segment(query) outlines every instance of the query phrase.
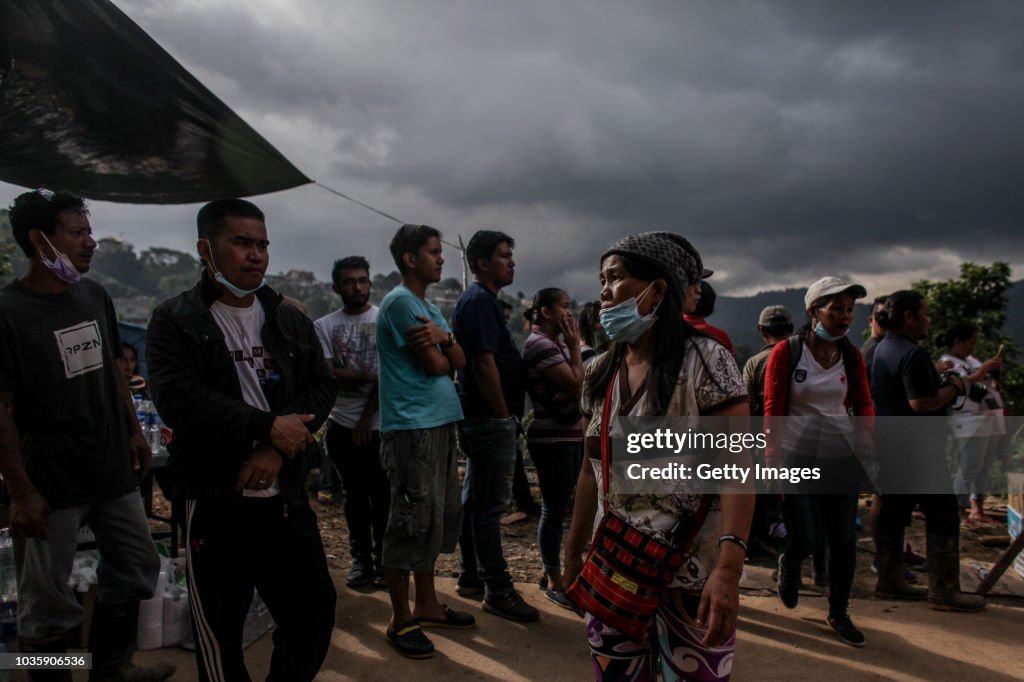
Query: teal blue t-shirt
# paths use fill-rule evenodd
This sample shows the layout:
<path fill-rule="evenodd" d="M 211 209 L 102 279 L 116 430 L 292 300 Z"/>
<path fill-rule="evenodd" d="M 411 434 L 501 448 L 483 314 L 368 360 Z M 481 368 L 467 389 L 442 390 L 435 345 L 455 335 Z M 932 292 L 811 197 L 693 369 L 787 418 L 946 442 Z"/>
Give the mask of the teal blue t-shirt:
<path fill-rule="evenodd" d="M 408 328 L 422 324 L 417 315 L 427 317 L 444 330 L 451 331 L 437 306 L 420 298 L 402 284 L 386 295 L 380 306 L 377 319 L 376 334 L 379 370 L 379 399 L 382 431 L 432 428 L 464 419 L 455 386 L 449 376 L 429 376 L 412 349 L 408 347 L 405 332 Z"/>

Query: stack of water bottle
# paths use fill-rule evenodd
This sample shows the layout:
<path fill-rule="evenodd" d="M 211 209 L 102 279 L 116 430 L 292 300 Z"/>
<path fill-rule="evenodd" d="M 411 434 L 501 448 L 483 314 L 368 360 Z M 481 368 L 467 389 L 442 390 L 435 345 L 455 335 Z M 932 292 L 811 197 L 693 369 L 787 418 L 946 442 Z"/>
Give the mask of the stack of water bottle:
<path fill-rule="evenodd" d="M 135 394 L 134 399 L 136 414 L 147 442 L 150 446 L 151 451 L 156 455 L 160 450 L 162 445 L 161 438 L 162 427 L 160 418 L 152 401 L 142 398 L 139 394 Z"/>

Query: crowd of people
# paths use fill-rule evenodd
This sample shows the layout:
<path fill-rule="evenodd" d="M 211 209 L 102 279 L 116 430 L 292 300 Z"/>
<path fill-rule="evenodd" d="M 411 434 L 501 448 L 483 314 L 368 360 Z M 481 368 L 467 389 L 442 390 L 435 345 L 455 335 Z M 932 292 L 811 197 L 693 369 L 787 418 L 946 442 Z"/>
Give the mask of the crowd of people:
<path fill-rule="evenodd" d="M 546 599 L 583 615 L 596 680 L 728 679 L 733 663 L 741 575 L 752 534 L 785 539 L 777 570 L 778 596 L 788 609 L 798 604 L 802 561 L 815 556 L 815 572 L 829 588 L 827 622 L 844 643 L 860 647 L 866 640 L 847 612 L 855 570 L 859 495 L 871 491 L 879 595 L 922 600 L 939 610 L 976 611 L 985 601 L 958 589 L 959 524 L 980 525 L 989 467 L 1008 451 L 997 378 L 1003 360 L 974 358 L 977 330 L 966 320 L 946 332 L 948 351 L 936 364 L 918 342 L 931 331 L 927 301 L 909 290 L 874 299 L 871 337 L 860 350 L 848 339 L 856 300 L 868 295 L 864 286 L 837 276 L 824 277 L 807 287 L 799 330 L 784 306 L 767 306 L 756 323 L 766 345 L 740 370 L 727 332 L 708 323 L 716 295 L 699 250 L 677 233 L 648 231 L 618 239 L 599 259 L 600 300 L 580 307 L 559 287 L 538 290 L 525 314 L 530 334 L 521 350 L 513 340 L 501 291 L 515 281 L 514 238 L 488 229 L 473 234 L 464 253 L 474 280 L 459 297 L 450 323 L 426 295 L 444 269 L 442 234 L 427 225 L 402 225 L 389 243 L 401 281 L 377 307 L 370 302 L 371 264 L 356 254 L 335 261 L 331 281 L 342 307 L 315 321 L 266 284 L 270 242 L 265 215 L 249 201 L 228 198 L 207 203 L 197 214 L 197 251 L 204 267 L 195 286 L 155 308 L 147 334 L 148 392 L 173 435 L 166 488 L 183 510 L 189 595 L 200 680 L 249 680 L 242 655 L 242 626 L 255 588 L 277 622 L 268 680 L 312 680 L 328 654 L 337 597 L 306 486 L 313 466 L 340 473 L 352 561 L 345 585 L 387 587 L 393 609 L 384 634 L 400 655 L 415 659 L 433 656 L 430 628 L 473 629 L 476 616 L 442 603 L 433 583 L 439 554 L 461 552 L 456 592 L 492 614 L 526 624 L 540 617 L 514 586 L 502 546 L 501 524 L 522 474 L 521 434 L 536 470 L 541 495 L 538 570 Z M 14 237 L 30 261 L 29 270 L 0 291 L 0 467 L 8 493 L 19 589 L 18 635 L 22 652 L 63 654 L 84 613 L 67 583 L 81 524 L 93 528 L 102 559 L 89 648 L 94 656 L 90 680 L 163 680 L 174 668 L 131 663 L 139 600 L 152 596 L 159 566 L 138 489 L 152 455 L 135 415 L 127 378 L 134 375 L 135 348 L 121 343 L 112 302 L 101 286 L 84 278 L 96 247 L 84 201 L 71 195 L 40 190 L 17 196 L 10 213 Z M 719 494 L 682 487 L 669 492 L 616 490 L 610 485 L 611 439 L 623 436 L 623 418 L 764 418 L 767 448 L 742 455 L 771 468 L 828 464 L 822 479 L 782 489 L 745 482 Z M 680 560 L 640 611 L 616 600 L 589 571 L 608 520 L 674 550 Z M 945 469 L 944 432 L 908 451 L 884 416 L 946 415 L 953 407 L 960 466 L 954 480 Z M 904 572 L 904 530 L 915 507 L 927 516 L 928 589 L 910 585 Z M 69 671 L 33 670 L 31 680 L 71 680 Z M 864 476 L 864 460 L 878 461 L 878 484 Z M 533 414 L 523 434 L 528 395 Z"/>

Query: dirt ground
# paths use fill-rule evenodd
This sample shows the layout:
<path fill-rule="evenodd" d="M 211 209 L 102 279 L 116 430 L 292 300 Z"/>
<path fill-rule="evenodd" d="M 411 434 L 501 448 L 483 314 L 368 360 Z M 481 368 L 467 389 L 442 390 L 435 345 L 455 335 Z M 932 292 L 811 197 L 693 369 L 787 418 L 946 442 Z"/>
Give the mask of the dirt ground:
<path fill-rule="evenodd" d="M 503 546 L 510 573 L 515 582 L 536 583 L 542 575 L 537 538 L 538 517 L 532 516 L 523 521 L 502 527 Z M 1006 525 L 1006 506 L 997 498 L 989 498 L 986 511 L 994 527 L 977 530 L 963 530 L 961 534 L 961 559 L 994 564 L 1009 543 Z M 331 570 L 347 571 L 351 564 L 348 549 L 348 535 L 343 513 L 341 494 L 333 505 L 319 504 L 313 496 L 312 504 L 319 517 L 321 530 Z M 871 570 L 873 547 L 868 530 L 858 532 L 858 564 L 853 597 L 870 597 L 874 591 L 875 577 Z M 752 549 L 748 564 L 755 566 L 774 568 L 781 544 L 775 547 L 756 547 Z M 925 555 L 925 532 L 923 520 L 916 517 L 905 535 L 916 553 Z M 441 555 L 437 567 L 437 576 L 458 577 L 459 554 Z M 865 496 L 861 498 L 859 516 L 867 524 L 871 499 Z M 527 469 L 527 476 L 530 481 L 534 498 L 539 502 L 540 496 L 533 470 Z M 981 542 L 986 537 L 1005 539 L 1004 543 L 987 546 Z M 809 583 L 811 567 L 809 560 L 805 565 L 805 572 Z M 926 585 L 926 575 L 919 571 L 919 584 Z"/>
<path fill-rule="evenodd" d="M 822 599 L 803 599 L 795 610 L 784 609 L 777 598 L 742 593 L 738 638 L 732 680 L 895 680 L 920 682 L 940 680 L 981 680 L 1003 682 L 1023 679 L 1019 650 L 1024 610 L 996 603 L 980 614 L 952 614 L 929 611 L 924 605 L 855 599 L 851 612 L 868 639 L 865 649 L 856 649 L 840 643 L 823 621 L 827 606 Z M 527 600 L 542 611 L 539 623 L 519 625 L 483 612 L 478 606 L 454 594 L 454 579 L 439 579 L 437 587 L 443 601 L 477 616 L 477 628 L 465 631 L 430 631 L 438 653 L 430 660 L 415 661 L 399 657 L 382 636 L 390 612 L 384 592 L 358 593 L 344 588 L 341 575 L 334 574 L 339 593 L 335 629 L 327 658 L 316 680 L 320 682 L 415 680 L 419 682 L 484 682 L 581 681 L 594 680 L 582 620 L 544 600 L 539 591 L 519 584 Z M 197 680 L 194 654 L 178 648 L 139 653 L 136 661 L 169 660 L 178 665 L 177 682 Z M 267 675 L 272 643 L 266 634 L 246 651 L 247 666 L 254 681 Z M 79 672 L 75 682 L 84 682 L 87 677 Z"/>
<path fill-rule="evenodd" d="M 865 530 L 860 533 L 858 568 L 850 614 L 869 640 L 864 650 L 841 644 L 824 622 L 828 604 L 822 592 L 810 586 L 810 562 L 805 562 L 806 587 L 796 610 L 785 609 L 774 594 L 771 577 L 775 555 L 755 552 L 749 561 L 741 595 L 741 610 L 733 680 L 812 680 L 1024 680 L 1020 651 L 1024 626 L 1024 598 L 992 596 L 983 614 L 949 614 L 928 610 L 924 604 L 878 600 L 872 595 L 875 579 L 870 570 L 873 548 Z M 438 655 L 428 661 L 411 661 L 397 656 L 382 635 L 390 612 L 386 591 L 369 588 L 356 591 L 344 587 L 344 577 L 350 565 L 345 522 L 340 504 L 322 505 L 314 500 L 338 597 L 337 619 L 331 649 L 317 680 L 324 682 L 413 678 L 427 682 L 461 680 L 505 681 L 593 679 L 582 623 L 575 615 L 552 605 L 534 585 L 540 575 L 535 518 L 503 527 L 503 542 L 511 574 L 527 601 L 542 611 L 539 624 L 513 624 L 483 612 L 477 604 L 454 594 L 458 555 L 442 557 L 438 567 L 438 593 L 450 606 L 476 614 L 478 628 L 463 632 L 431 631 Z M 1004 508 L 996 501 L 986 510 L 998 525 L 982 532 L 964 531 L 961 536 L 964 565 L 995 562 L 1004 548 L 983 545 L 983 537 L 1007 537 Z M 139 653 L 138 661 L 169 659 L 179 667 L 173 680 L 196 681 L 194 654 L 178 648 Z M 265 635 L 248 649 L 245 656 L 254 680 L 266 676 L 272 648 L 271 636 Z M 924 523 L 916 517 L 906 536 L 916 551 L 924 553 Z M 866 498 L 862 499 L 862 518 L 867 516 Z M 926 583 L 925 573 L 917 572 L 920 583 Z"/>
<path fill-rule="evenodd" d="M 511 576 L 515 582 L 535 584 L 542 575 L 537 540 L 538 517 L 530 516 L 525 521 L 502 526 L 503 547 Z M 995 563 L 1009 543 L 1006 524 L 1006 505 L 999 498 L 989 497 L 986 506 L 986 512 L 993 527 L 971 530 L 964 529 L 961 533 L 961 559 L 968 562 Z M 343 575 L 351 566 L 347 529 L 343 512 L 343 495 L 339 490 L 332 505 L 319 504 L 314 493 L 310 496 L 312 505 L 317 514 L 330 569 Z M 867 529 L 858 532 L 858 565 L 853 592 L 853 598 L 867 598 L 873 594 L 875 577 L 871 570 L 873 546 Z M 748 566 L 775 568 L 778 547 L 752 547 Z M 916 515 L 905 537 L 915 552 L 925 555 L 925 530 L 923 520 Z M 459 553 L 439 557 L 436 571 L 438 576 L 456 578 L 458 574 Z M 154 493 L 154 512 L 169 516 L 169 507 L 157 488 Z M 870 498 L 862 495 L 859 515 L 866 527 L 869 513 Z M 534 497 L 539 503 L 540 497 L 534 472 L 528 469 L 527 473 Z M 805 577 L 810 581 L 810 560 L 804 565 Z M 919 570 L 919 584 L 926 584 L 926 575 Z"/>

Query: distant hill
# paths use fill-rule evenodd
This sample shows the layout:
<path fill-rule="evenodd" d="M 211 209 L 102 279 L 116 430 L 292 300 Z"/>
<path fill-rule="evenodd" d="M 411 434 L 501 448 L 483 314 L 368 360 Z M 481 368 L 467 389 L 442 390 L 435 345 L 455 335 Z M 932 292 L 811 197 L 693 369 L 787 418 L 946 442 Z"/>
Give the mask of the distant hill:
<path fill-rule="evenodd" d="M 726 330 L 737 348 L 738 359 L 743 359 L 763 345 L 757 329 L 757 321 L 760 311 L 768 305 L 783 305 L 792 313 L 797 329 L 804 323 L 803 303 L 804 289 L 788 289 L 781 291 L 763 292 L 751 297 L 733 297 L 721 296 L 717 298 L 715 312 L 707 321 Z M 1003 333 L 1014 338 L 1018 347 L 1024 349 L 1024 280 L 1016 281 L 1009 292 L 1008 320 Z M 851 330 L 851 338 L 858 346 L 870 312 L 870 299 L 865 299 L 855 307 L 854 321 Z M 747 346 L 744 353 L 740 346 Z"/>
<path fill-rule="evenodd" d="M 194 255 L 161 247 L 154 247 L 135 253 L 132 244 L 103 238 L 89 276 L 103 284 L 117 301 L 119 314 L 128 319 L 145 323 L 154 304 L 191 286 L 198 276 L 199 264 Z M 708 322 L 726 330 L 732 339 L 740 362 L 761 347 L 762 341 L 757 330 L 757 319 L 764 306 L 781 304 L 789 309 L 798 328 L 804 322 L 803 305 L 804 288 L 787 290 L 763 292 L 751 297 L 718 296 L 715 312 Z M 267 277 L 272 286 L 303 301 L 314 319 L 338 306 L 339 301 L 327 282 L 318 281 L 311 272 L 292 271 Z M 1008 319 L 1003 332 L 1015 339 L 1018 348 L 1024 350 L 1024 279 L 1014 283 L 1009 292 Z M 13 241 L 6 209 L 0 209 L 0 264 L 5 251 L 9 256 L 11 268 L 8 273 L 0 272 L 0 285 L 25 269 L 27 262 Z M 450 278 L 429 290 L 428 294 L 448 316 L 462 287 L 457 280 Z M 401 280 L 398 273 L 376 272 L 373 279 L 372 299 L 377 302 Z M 851 337 L 858 345 L 867 324 L 870 300 L 856 306 Z M 513 306 L 512 329 L 516 339 L 523 342 L 522 309 L 529 301 L 502 295 Z"/>
<path fill-rule="evenodd" d="M 742 345 L 747 346 L 752 352 L 757 350 L 764 344 L 757 329 L 757 321 L 762 308 L 771 305 L 784 305 L 793 317 L 795 326 L 798 330 L 805 320 L 803 299 L 806 289 L 787 289 L 782 291 L 761 292 L 751 297 L 742 298 L 723 296 L 717 298 L 714 314 L 707 320 L 712 324 L 726 330 L 737 348 Z M 870 310 L 870 302 L 857 304 L 855 308 L 854 320 L 851 330 L 851 338 L 858 339 L 861 332 L 867 325 L 867 321 Z"/>

